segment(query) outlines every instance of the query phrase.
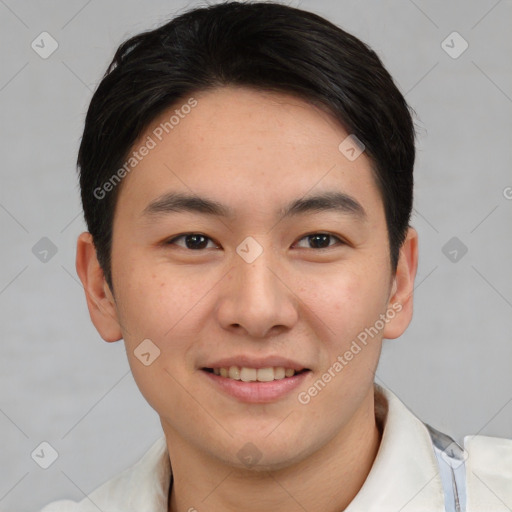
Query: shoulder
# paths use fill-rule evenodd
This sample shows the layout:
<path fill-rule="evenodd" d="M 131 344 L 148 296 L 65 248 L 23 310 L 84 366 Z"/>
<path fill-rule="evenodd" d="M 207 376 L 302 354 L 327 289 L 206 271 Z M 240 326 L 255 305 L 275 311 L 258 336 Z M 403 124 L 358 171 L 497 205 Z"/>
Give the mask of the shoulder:
<path fill-rule="evenodd" d="M 467 490 L 468 510 L 511 510 L 503 506 L 512 507 L 512 439 L 476 435 L 464 436 L 464 441 Z"/>
<path fill-rule="evenodd" d="M 166 510 L 169 485 L 171 478 L 171 471 L 165 436 L 160 436 L 139 460 L 77 502 L 68 499 L 55 501 L 46 505 L 40 512 L 127 512 L 134 509 L 140 512 L 161 512 Z"/>
<path fill-rule="evenodd" d="M 79 503 L 69 500 L 58 500 L 60 501 L 55 501 L 46 505 L 40 512 L 78 512 L 79 508 Z"/>
<path fill-rule="evenodd" d="M 503 467 L 503 475 L 507 475 L 512 478 L 512 439 L 485 436 L 481 435 L 469 435 L 464 437 L 464 448 L 466 452 L 466 465 L 473 470 L 492 468 L 495 472 L 497 468 Z"/>
<path fill-rule="evenodd" d="M 117 508 L 118 504 L 125 503 L 123 499 L 126 495 L 129 483 L 133 482 L 134 466 L 131 466 L 101 485 L 79 501 L 75 501 L 68 499 L 62 499 L 48 504 L 39 512 L 97 512 L 100 510 L 103 512 L 117 512 Z"/>
<path fill-rule="evenodd" d="M 505 469 L 504 473 L 512 478 L 512 439 L 485 436 L 481 435 L 470 435 L 464 437 L 464 448 L 467 453 L 467 465 L 474 468 L 502 467 Z"/>
<path fill-rule="evenodd" d="M 111 503 L 108 504 L 107 508 L 100 508 L 104 504 L 97 504 L 95 500 L 87 497 L 78 502 L 70 500 L 60 500 L 52 502 L 43 507 L 39 512 L 97 512 L 101 510 L 105 512 L 126 512 L 128 509 L 119 508 Z"/>
<path fill-rule="evenodd" d="M 493 437 L 481 435 L 468 435 L 464 437 L 464 446 L 476 452 L 482 450 L 502 451 L 502 450 L 506 453 L 507 451 L 510 456 L 512 449 L 512 439 L 505 438 Z"/>

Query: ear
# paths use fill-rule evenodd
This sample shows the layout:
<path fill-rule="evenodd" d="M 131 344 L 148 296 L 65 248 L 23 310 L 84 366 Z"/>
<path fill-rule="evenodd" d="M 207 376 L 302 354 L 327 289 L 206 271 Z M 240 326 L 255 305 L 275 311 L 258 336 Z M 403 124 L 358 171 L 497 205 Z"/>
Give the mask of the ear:
<path fill-rule="evenodd" d="M 91 233 L 85 232 L 78 236 L 76 258 L 76 269 L 83 286 L 91 319 L 101 337 L 108 342 L 119 341 L 122 337 L 122 333 L 119 322 L 115 300 L 106 280 L 97 258 L 96 252 Z"/>
<path fill-rule="evenodd" d="M 409 227 L 406 238 L 400 249 L 399 259 L 395 276 L 394 275 L 388 306 L 388 316 L 390 319 L 383 332 L 383 338 L 392 339 L 398 338 L 404 333 L 411 321 L 413 312 L 413 298 L 414 282 L 417 270 L 418 262 L 418 234 L 414 228 Z"/>

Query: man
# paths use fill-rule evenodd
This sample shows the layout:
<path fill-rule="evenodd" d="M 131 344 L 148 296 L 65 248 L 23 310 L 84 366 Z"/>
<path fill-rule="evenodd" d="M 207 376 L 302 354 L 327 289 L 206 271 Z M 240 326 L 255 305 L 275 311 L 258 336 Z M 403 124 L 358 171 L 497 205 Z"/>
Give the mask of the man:
<path fill-rule="evenodd" d="M 376 511 L 509 510 L 512 505 L 512 440 L 467 435 L 464 450 L 446 435 L 421 422 L 388 390 L 373 382 L 383 340 L 400 337 L 411 321 L 418 254 L 417 233 L 409 224 L 413 198 L 414 128 L 408 106 L 375 53 L 357 39 L 314 14 L 276 3 L 226 3 L 189 11 L 161 27 L 123 42 L 90 104 L 78 158 L 82 201 L 89 232 L 79 235 L 76 264 L 93 322 L 104 341 L 124 340 L 131 369 L 142 394 L 159 415 L 164 435 L 139 462 L 77 503 L 66 500 L 47 505 L 43 512 L 126 511 L 180 512 L 189 511 Z"/>

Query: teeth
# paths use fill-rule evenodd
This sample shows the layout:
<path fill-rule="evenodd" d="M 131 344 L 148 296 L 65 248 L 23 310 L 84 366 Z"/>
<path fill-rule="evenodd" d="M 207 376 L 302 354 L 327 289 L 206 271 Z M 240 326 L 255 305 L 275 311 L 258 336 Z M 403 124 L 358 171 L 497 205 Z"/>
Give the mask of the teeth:
<path fill-rule="evenodd" d="M 292 369 L 281 367 L 271 367 L 257 369 L 253 368 L 232 366 L 228 368 L 214 368 L 213 370 L 214 374 L 236 380 L 240 380 L 244 382 L 252 382 L 256 381 L 263 382 L 269 382 L 275 380 L 280 380 L 286 377 L 292 377 L 296 372 Z"/>
<path fill-rule="evenodd" d="M 241 380 L 241 373 L 239 368 L 235 366 L 231 366 L 229 369 L 229 373 L 228 374 L 229 378 L 237 380 Z"/>
<path fill-rule="evenodd" d="M 278 380 L 279 380 L 284 378 L 286 374 L 286 370 L 282 367 L 276 367 L 278 368 L 274 368 L 274 378 Z"/>
<path fill-rule="evenodd" d="M 257 379 L 257 370 L 253 368 L 250 368 L 242 367 L 240 371 L 240 380 L 244 381 L 245 382 L 256 381 Z"/>
<path fill-rule="evenodd" d="M 258 369 L 257 372 L 257 380 L 261 382 L 266 382 L 273 381 L 274 379 L 274 369 L 270 367 L 271 368 L 266 368 Z"/>

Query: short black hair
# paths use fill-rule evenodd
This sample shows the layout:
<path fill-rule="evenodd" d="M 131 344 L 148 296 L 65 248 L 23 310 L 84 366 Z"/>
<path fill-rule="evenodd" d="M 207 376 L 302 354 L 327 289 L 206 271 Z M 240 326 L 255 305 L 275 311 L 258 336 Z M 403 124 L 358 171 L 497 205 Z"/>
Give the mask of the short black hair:
<path fill-rule="evenodd" d="M 112 290 L 111 261 L 112 229 L 116 200 L 120 186 L 115 187 L 107 194 L 102 186 L 122 167 L 133 145 L 153 120 L 178 102 L 194 93 L 231 85 L 292 94 L 329 112 L 349 134 L 353 134 L 364 144 L 366 153 L 372 162 L 373 173 L 383 201 L 387 225 L 392 272 L 396 271 L 400 248 L 406 238 L 413 202 L 413 169 L 415 157 L 415 135 L 412 111 L 377 55 L 369 46 L 319 15 L 275 2 L 228 2 L 188 10 L 158 28 L 131 37 L 120 45 L 90 102 L 78 155 L 82 204 L 88 229 L 92 235 L 99 263 Z"/>

